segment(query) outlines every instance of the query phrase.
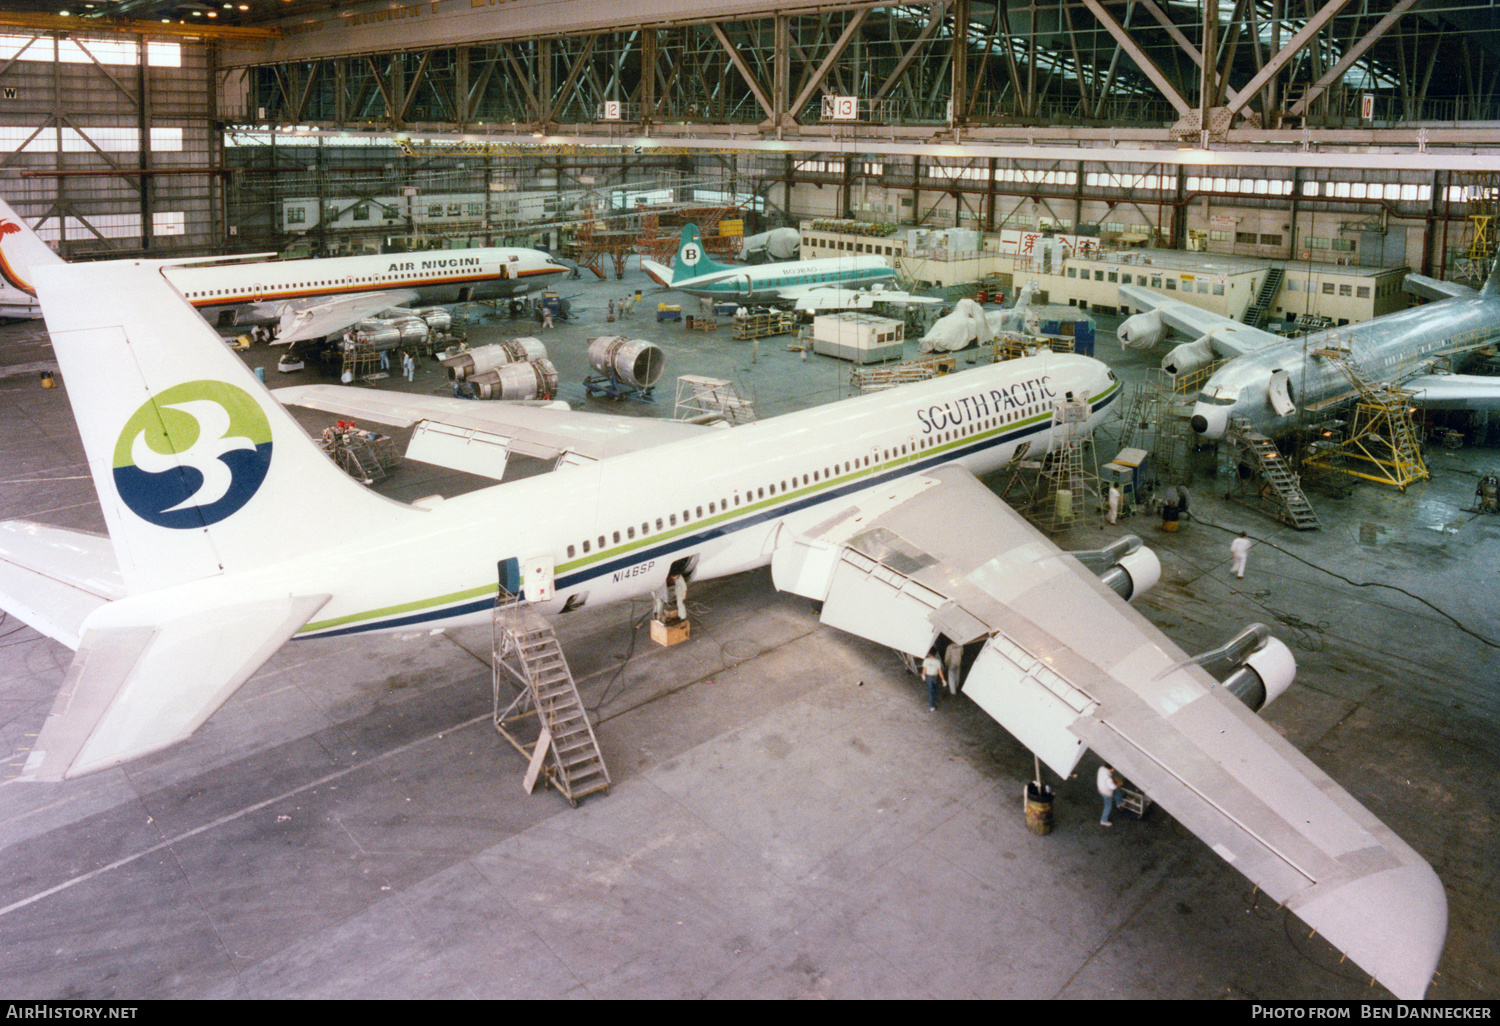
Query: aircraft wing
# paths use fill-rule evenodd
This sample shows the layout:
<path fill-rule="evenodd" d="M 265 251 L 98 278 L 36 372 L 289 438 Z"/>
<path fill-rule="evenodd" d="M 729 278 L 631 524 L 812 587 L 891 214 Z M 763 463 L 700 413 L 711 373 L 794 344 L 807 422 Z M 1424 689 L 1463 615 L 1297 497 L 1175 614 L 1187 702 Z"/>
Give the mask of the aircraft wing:
<path fill-rule="evenodd" d="M 792 303 L 795 309 L 802 312 L 814 313 L 827 310 L 870 309 L 877 304 L 891 304 L 900 305 L 941 303 L 939 299 L 914 295 L 904 291 L 879 288 L 871 289 L 852 289 L 824 286 L 795 286 L 779 290 L 779 296 L 784 301 Z"/>
<path fill-rule="evenodd" d="M 807 531 L 779 535 L 771 561 L 776 587 L 819 600 L 823 622 L 920 658 L 939 636 L 983 645 L 962 690 L 1059 774 L 1071 774 L 1086 746 L 1093 749 L 1243 874 L 1293 911 L 1401 998 L 1421 998 L 1436 966 L 1446 934 L 1446 899 L 1438 878 L 1424 860 L 1203 670 L 1076 560 L 1065 555 L 961 467 L 946 467 L 859 495 L 850 507 Z"/>
<path fill-rule="evenodd" d="M 1449 282 L 1414 273 L 1408 273 L 1402 283 L 1403 290 L 1430 300 L 1440 300 L 1452 298 L 1466 298 L 1478 295 L 1476 289 L 1454 282 Z"/>
<path fill-rule="evenodd" d="M 282 317 L 275 344 L 284 344 L 327 336 L 392 307 L 418 299 L 418 292 L 410 289 L 400 289 L 329 299 L 302 301 L 293 300 L 281 305 Z"/>
<path fill-rule="evenodd" d="M 1178 300 L 1169 299 L 1152 290 L 1132 285 L 1118 286 L 1119 296 L 1137 310 L 1159 312 L 1164 323 L 1192 340 L 1207 336 L 1216 351 L 1225 359 L 1248 354 L 1285 341 L 1280 336 Z"/>
<path fill-rule="evenodd" d="M 1400 388 L 1418 393 L 1422 406 L 1431 409 L 1500 409 L 1500 377 L 1477 375 L 1446 375 L 1422 375 L 1401 383 Z"/>
<path fill-rule="evenodd" d="M 333 385 L 283 387 L 272 392 L 284 404 L 322 410 L 359 420 L 415 429 L 405 455 L 416 460 L 501 480 L 510 454 L 559 460 L 559 465 L 589 462 L 682 439 L 710 429 L 704 425 L 656 419 L 574 412 L 548 404 L 474 401 L 449 397 L 383 392 Z"/>

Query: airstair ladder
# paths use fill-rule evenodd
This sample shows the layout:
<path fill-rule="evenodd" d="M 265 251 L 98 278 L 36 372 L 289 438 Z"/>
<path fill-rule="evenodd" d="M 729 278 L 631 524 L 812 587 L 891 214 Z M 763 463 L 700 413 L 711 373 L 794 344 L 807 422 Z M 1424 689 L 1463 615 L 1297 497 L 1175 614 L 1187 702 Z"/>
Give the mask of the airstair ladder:
<path fill-rule="evenodd" d="M 1274 516 L 1298 530 L 1316 529 L 1321 526 L 1316 514 L 1301 488 L 1297 478 L 1287 466 L 1285 458 L 1270 439 L 1249 426 L 1248 422 L 1237 418 L 1231 429 L 1242 450 L 1253 459 L 1261 476 L 1268 484 L 1274 495 Z"/>
<path fill-rule="evenodd" d="M 550 624 L 527 602 L 502 590 L 494 613 L 492 653 L 495 728 L 533 764 L 537 759 L 536 745 L 544 738 L 548 738 L 543 769 L 547 783 L 563 794 L 574 808 L 584 796 L 609 789 L 611 781 L 592 728 L 559 642 Z M 514 698 L 502 708 L 502 702 L 512 694 Z M 528 721 L 535 719 L 535 736 Z"/>
<path fill-rule="evenodd" d="M 1281 289 L 1285 274 L 1284 268 L 1273 267 L 1268 270 L 1267 277 L 1255 300 L 1246 310 L 1242 318 L 1243 323 L 1258 328 L 1263 324 L 1267 313 Z"/>

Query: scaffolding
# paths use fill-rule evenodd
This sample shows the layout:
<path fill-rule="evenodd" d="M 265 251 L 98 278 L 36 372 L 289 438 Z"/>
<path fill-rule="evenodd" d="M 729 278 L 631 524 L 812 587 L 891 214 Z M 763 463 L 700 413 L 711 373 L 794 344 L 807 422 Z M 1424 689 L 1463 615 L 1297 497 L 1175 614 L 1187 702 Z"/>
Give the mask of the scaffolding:
<path fill-rule="evenodd" d="M 940 375 L 955 372 L 957 368 L 957 357 L 952 352 L 921 357 L 895 364 L 873 366 L 857 365 L 851 368 L 850 386 L 857 392 L 864 393 L 886 390 L 902 384 L 931 379 Z"/>
<path fill-rule="evenodd" d="M 701 422 L 721 420 L 730 424 L 750 423 L 756 419 L 753 400 L 740 395 L 734 383 L 727 380 L 694 375 L 683 375 L 678 377 L 673 419 L 680 421 Z"/>
<path fill-rule="evenodd" d="M 1415 423 L 1416 393 L 1365 378 L 1347 348 L 1316 349 L 1315 354 L 1334 363 L 1345 373 L 1358 396 L 1342 440 L 1315 442 L 1312 454 L 1303 461 L 1304 466 L 1333 471 L 1392 486 L 1404 491 L 1409 484 L 1429 477 L 1417 438 Z"/>
<path fill-rule="evenodd" d="M 1038 487 L 1038 501 L 1033 507 L 1035 520 L 1042 529 L 1053 532 L 1060 531 L 1075 524 L 1087 502 L 1099 508 L 1101 492 L 1096 454 L 1092 442 L 1092 431 L 1088 423 L 1089 405 L 1085 399 L 1063 399 L 1054 405 L 1051 431 L 1053 442 L 1051 451 L 1043 462 Z"/>

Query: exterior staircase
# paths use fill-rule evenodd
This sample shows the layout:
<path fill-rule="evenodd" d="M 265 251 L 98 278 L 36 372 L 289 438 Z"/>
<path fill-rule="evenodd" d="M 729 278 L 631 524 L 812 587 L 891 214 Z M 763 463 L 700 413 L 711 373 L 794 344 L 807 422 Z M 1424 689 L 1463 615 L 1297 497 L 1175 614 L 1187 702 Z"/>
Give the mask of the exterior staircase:
<path fill-rule="evenodd" d="M 1258 328 L 1264 323 L 1266 316 L 1280 291 L 1285 277 L 1284 268 L 1272 267 L 1268 272 L 1266 279 L 1254 302 L 1248 306 L 1242 318 L 1243 323 Z"/>
<path fill-rule="evenodd" d="M 574 808 L 585 795 L 608 790 L 611 781 L 591 725 L 558 640 L 550 624 L 529 603 L 502 591 L 494 614 L 492 656 L 494 692 L 494 722 L 496 729 L 536 767 L 539 761 L 547 783 L 565 796 Z M 514 695 L 508 706 L 501 707 L 506 696 Z"/>

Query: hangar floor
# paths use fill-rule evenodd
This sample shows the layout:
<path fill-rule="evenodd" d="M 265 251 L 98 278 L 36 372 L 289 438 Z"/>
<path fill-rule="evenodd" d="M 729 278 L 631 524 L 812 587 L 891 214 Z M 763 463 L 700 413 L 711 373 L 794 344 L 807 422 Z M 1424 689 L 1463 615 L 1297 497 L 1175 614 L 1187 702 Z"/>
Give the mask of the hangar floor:
<path fill-rule="evenodd" d="M 1058 791 L 1052 835 L 1027 833 L 1019 804 L 1031 756 L 968 701 L 946 700 L 934 716 L 892 653 L 820 627 L 804 601 L 776 594 L 764 572 L 695 587 L 692 642 L 660 650 L 645 635 L 646 607 L 585 609 L 557 623 L 614 775 L 614 790 L 573 810 L 554 792 L 522 793 L 522 761 L 489 727 L 488 630 L 307 641 L 287 645 L 188 742 L 125 767 L 60 785 L 0 785 L 0 991 L 14 998 L 417 997 L 1377 998 L 1390 996 L 1163 814 L 1100 829 L 1091 756 Z M 1269 721 L 1431 862 L 1449 890 L 1450 937 L 1431 997 L 1467 1000 L 1500 996 L 1500 791 L 1500 687 L 1494 618 L 1500 520 L 1469 514 L 1477 474 L 1500 462 L 1494 450 L 1437 451 L 1433 479 L 1400 494 L 1368 486 L 1312 496 L 1325 528 L 1301 535 L 1217 497 L 1219 481 L 1193 481 L 1194 519 L 1172 536 L 1141 515 L 1125 522 L 1160 552 L 1164 582 L 1142 601 L 1146 614 L 1189 651 L 1205 649 L 1251 619 L 1269 622 L 1300 658 L 1300 683 L 1267 712 Z M 667 416 L 672 375 L 697 372 L 749 384 L 764 415 L 847 395 L 847 365 L 763 341 L 752 365 L 749 344 L 636 315 L 619 326 L 604 323 L 604 302 L 646 281 L 632 270 L 624 282 L 570 282 L 576 320 L 544 334 L 574 407 Z M 0 516 L 103 530 L 64 389 L 37 388 L 36 369 L 50 359 L 40 324 L 0 327 Z M 0 745 L 17 765 L 50 706 L 72 653 L 12 619 L 0 626 Z M 584 338 L 617 330 L 658 341 L 669 361 L 658 405 L 585 399 Z M 472 485 L 408 466 L 392 487 L 411 496 Z M 1243 582 L 1228 573 L 1228 540 L 1242 528 L 1258 540 Z M 1153 359 L 1119 352 L 1106 332 L 1098 352 L 1130 379 Z M 393 378 L 373 386 L 446 392 L 440 368 L 426 364 L 413 387 Z M 1062 538 L 1063 547 L 1090 547 L 1108 532 L 1096 517 Z M 285 530 L 337 530 L 326 510 Z M 475 342 L 517 333 L 504 324 L 473 329 Z"/>

